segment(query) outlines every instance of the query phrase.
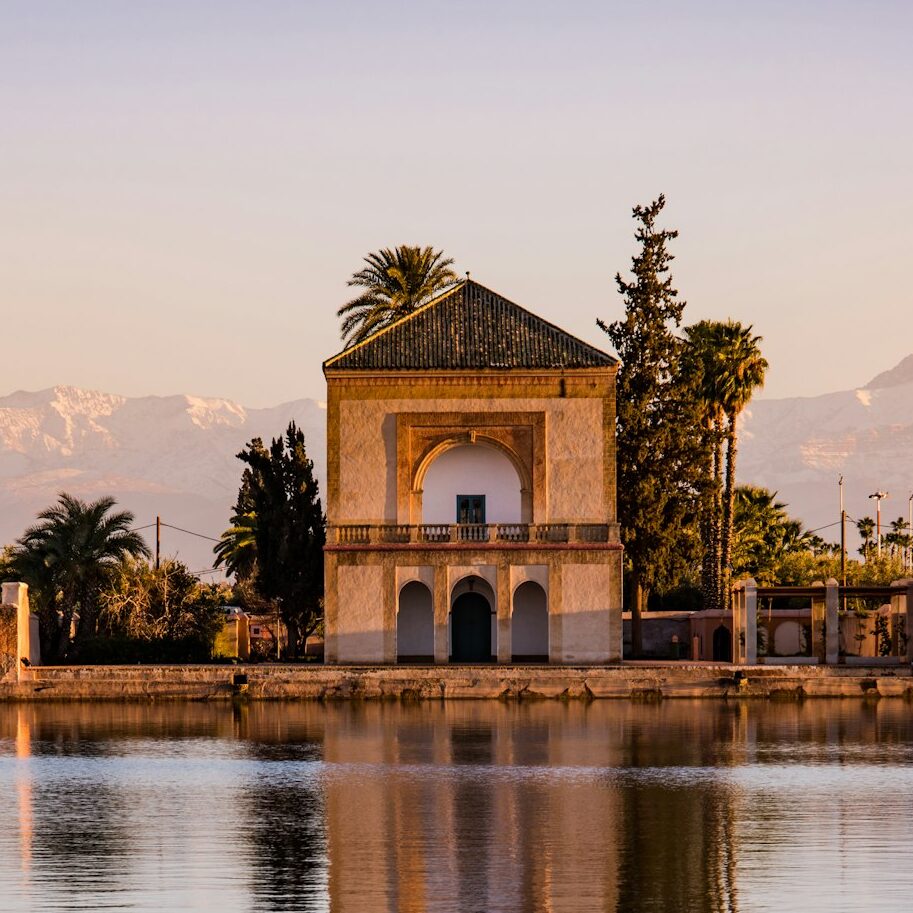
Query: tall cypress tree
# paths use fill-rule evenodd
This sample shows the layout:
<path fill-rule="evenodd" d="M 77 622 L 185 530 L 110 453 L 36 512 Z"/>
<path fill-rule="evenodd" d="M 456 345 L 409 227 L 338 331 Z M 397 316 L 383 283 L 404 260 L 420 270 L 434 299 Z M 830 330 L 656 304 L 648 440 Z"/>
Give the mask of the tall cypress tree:
<path fill-rule="evenodd" d="M 307 456 L 303 432 L 291 421 L 284 436 L 273 440 L 268 450 L 260 438 L 254 438 L 237 457 L 246 464 L 239 501 L 255 519 L 251 526 L 255 542 L 256 566 L 253 583 L 259 595 L 278 604 L 281 617 L 288 631 L 288 653 L 291 659 L 297 657 L 308 635 L 316 629 L 321 619 L 324 581 L 323 549 L 326 533 L 326 519 L 323 512 L 312 462 Z"/>
<path fill-rule="evenodd" d="M 625 306 L 624 319 L 608 324 L 596 321 L 609 336 L 621 362 L 617 380 L 618 508 L 629 571 L 632 618 L 632 645 L 635 656 L 642 652 L 641 619 L 650 591 L 670 584 L 694 558 L 695 537 L 693 533 L 702 468 L 704 464 L 700 416 L 690 377 L 679 369 L 684 345 L 674 332 L 680 325 L 686 303 L 679 299 L 668 268 L 673 258 L 666 245 L 678 236 L 678 231 L 658 228 L 656 222 L 666 202 L 663 194 L 655 202 L 633 208 L 639 252 L 632 260 L 632 282 L 617 274 L 615 280 Z"/>

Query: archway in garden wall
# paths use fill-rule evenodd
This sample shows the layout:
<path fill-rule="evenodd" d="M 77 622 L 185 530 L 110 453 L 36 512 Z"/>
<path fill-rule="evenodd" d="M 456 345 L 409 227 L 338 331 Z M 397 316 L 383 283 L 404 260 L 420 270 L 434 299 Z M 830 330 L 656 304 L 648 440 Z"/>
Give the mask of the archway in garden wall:
<path fill-rule="evenodd" d="M 732 633 L 725 625 L 721 624 L 713 631 L 712 653 L 714 661 L 725 662 L 732 662 Z"/>

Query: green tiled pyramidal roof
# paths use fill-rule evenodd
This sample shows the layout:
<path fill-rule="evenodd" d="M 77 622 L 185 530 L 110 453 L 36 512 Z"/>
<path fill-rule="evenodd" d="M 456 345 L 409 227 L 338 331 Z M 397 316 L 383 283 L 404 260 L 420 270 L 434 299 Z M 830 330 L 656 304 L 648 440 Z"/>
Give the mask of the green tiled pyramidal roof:
<path fill-rule="evenodd" d="M 530 369 L 591 368 L 616 365 L 616 359 L 473 281 L 467 280 L 417 310 L 325 362 L 325 369 L 362 370 L 497 369 L 526 368 Z"/>

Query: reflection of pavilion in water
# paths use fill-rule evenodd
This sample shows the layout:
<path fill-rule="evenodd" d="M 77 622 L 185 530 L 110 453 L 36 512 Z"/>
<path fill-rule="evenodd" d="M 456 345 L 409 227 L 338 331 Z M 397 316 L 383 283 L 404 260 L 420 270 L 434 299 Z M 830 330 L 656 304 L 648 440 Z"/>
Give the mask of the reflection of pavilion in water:
<path fill-rule="evenodd" d="M 622 721 L 622 726 L 596 738 L 585 706 L 539 705 L 527 712 L 493 705 L 444 704 L 432 712 L 373 706 L 342 715 L 325 733 L 325 761 L 339 767 L 326 782 L 326 821 L 331 909 L 344 913 L 359 911 L 568 911 L 686 910 L 707 913 L 736 910 L 735 857 L 736 796 L 724 788 L 688 789 L 648 778 L 639 784 L 636 769 L 681 761 L 681 731 L 662 736 L 663 720 L 645 730 Z M 744 716 L 709 714 L 731 753 L 729 763 L 744 755 L 753 736 Z M 724 759 L 707 755 L 707 741 L 699 737 L 692 743 L 695 763 L 718 763 Z M 679 722 L 682 715 L 674 708 L 665 720 Z"/>
<path fill-rule="evenodd" d="M 24 896 L 58 899 L 92 891 L 128 907 L 134 891 L 156 891 L 160 909 L 198 908 L 190 891 L 201 883 L 213 886 L 212 902 L 228 909 L 367 911 L 575 911 L 685 910 L 706 913 L 737 910 L 739 897 L 775 876 L 808 879 L 790 856 L 827 831 L 824 863 L 845 865 L 839 828 L 855 829 L 868 796 L 839 790 L 826 814 L 796 822 L 794 793 L 765 792 L 776 779 L 780 761 L 795 760 L 796 744 L 818 749 L 809 755 L 866 767 L 873 759 L 864 746 L 897 761 L 899 747 L 913 745 L 913 722 L 904 701 L 883 701 L 841 713 L 832 701 L 758 705 L 676 701 L 654 706 L 623 702 L 508 704 L 489 702 L 402 704 L 110 705 L 27 705 L 0 715 L 1 783 L 11 801 L 0 805 L 0 880 L 7 905 Z M 147 781 L 143 775 L 80 777 L 80 760 L 89 756 L 99 776 L 135 758 L 141 769 L 149 749 L 160 760 L 187 752 L 197 770 L 207 757 L 220 759 L 202 779 Z M 43 781 L 40 772 L 46 755 L 76 760 L 77 778 L 62 791 Z M 750 768 L 752 779 L 771 763 L 775 771 L 744 791 L 733 772 Z M 906 818 L 900 813 L 884 826 L 906 835 Z M 821 790 L 810 801 L 820 811 Z"/>

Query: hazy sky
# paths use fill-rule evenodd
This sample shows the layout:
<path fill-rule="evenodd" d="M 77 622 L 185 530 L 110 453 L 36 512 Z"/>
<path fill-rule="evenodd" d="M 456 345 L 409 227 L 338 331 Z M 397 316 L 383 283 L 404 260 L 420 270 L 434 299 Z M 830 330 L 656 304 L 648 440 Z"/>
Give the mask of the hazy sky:
<path fill-rule="evenodd" d="M 193 2 L 0 0 L 0 293 L 3 309 L 0 393 L 66 383 L 128 394 L 196 392 L 262 405 L 324 393 L 320 362 L 339 348 L 336 308 L 349 297 L 345 282 L 368 250 L 399 243 L 428 243 L 444 249 L 478 280 L 601 347 L 608 344 L 594 320 L 616 318 L 622 307 L 611 277 L 631 262 L 631 205 L 667 193 L 667 224 L 681 229 L 673 271 L 690 320 L 729 316 L 755 324 L 771 366 L 766 396 L 812 394 L 859 385 L 912 351 L 910 266 L 913 230 L 913 3 L 907 2 L 554 2 Z"/>

